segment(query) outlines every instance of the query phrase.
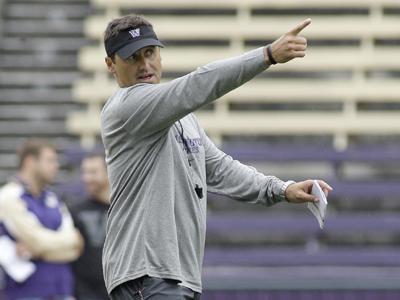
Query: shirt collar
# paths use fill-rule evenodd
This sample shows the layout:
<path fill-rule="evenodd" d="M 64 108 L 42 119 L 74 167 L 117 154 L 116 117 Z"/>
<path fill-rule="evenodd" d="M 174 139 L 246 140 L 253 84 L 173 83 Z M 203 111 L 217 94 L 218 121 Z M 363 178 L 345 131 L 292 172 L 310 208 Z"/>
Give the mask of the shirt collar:
<path fill-rule="evenodd" d="M 24 191 L 24 193 L 28 195 L 32 198 L 40 200 L 46 199 L 45 198 L 48 192 L 44 189 L 43 189 L 38 197 L 36 197 L 33 195 L 32 194 L 29 185 L 25 182 L 24 182 L 20 176 L 17 175 L 13 177 L 12 180 L 13 181 L 21 185 Z"/>

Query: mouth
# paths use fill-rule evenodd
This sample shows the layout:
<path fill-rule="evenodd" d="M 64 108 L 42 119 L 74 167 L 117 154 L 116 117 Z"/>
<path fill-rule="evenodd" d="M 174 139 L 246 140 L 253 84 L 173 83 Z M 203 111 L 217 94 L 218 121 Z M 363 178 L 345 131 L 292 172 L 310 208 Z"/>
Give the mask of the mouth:
<path fill-rule="evenodd" d="M 150 81 L 154 78 L 154 74 L 144 74 L 146 75 L 139 76 L 138 79 L 145 82 Z"/>

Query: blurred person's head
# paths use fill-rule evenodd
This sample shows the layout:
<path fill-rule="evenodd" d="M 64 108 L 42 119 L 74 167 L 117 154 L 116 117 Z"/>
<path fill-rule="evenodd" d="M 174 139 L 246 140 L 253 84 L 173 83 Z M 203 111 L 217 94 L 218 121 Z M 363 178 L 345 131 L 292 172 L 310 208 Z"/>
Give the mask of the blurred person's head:
<path fill-rule="evenodd" d="M 30 185 L 34 185 L 34 188 L 42 189 L 45 185 L 50 184 L 54 181 L 59 169 L 59 165 L 57 153 L 55 148 L 52 144 L 45 140 L 37 139 L 28 139 L 21 147 L 18 152 L 19 160 L 19 166 L 20 176 Z"/>
<path fill-rule="evenodd" d="M 109 72 L 113 74 L 117 81 L 120 87 L 127 87 L 132 86 L 138 83 L 159 83 L 161 79 L 162 69 L 161 63 L 160 48 L 164 46 L 158 39 L 153 29 L 152 24 L 141 16 L 133 15 L 128 15 L 112 20 L 108 25 L 104 34 L 104 43 L 107 55 L 105 61 Z"/>
<path fill-rule="evenodd" d="M 105 203 L 109 203 L 109 185 L 105 160 L 104 154 L 93 152 L 86 155 L 81 164 L 82 180 L 85 186 L 85 188 L 91 199 Z"/>

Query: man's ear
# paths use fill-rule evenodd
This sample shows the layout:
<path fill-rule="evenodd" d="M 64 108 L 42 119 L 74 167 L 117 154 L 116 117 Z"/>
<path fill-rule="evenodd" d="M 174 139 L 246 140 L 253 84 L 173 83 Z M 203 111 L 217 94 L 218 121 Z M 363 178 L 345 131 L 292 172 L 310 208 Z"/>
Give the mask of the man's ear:
<path fill-rule="evenodd" d="M 105 62 L 107 66 L 107 68 L 110 73 L 115 74 L 115 66 L 111 58 L 109 57 L 105 57 Z"/>

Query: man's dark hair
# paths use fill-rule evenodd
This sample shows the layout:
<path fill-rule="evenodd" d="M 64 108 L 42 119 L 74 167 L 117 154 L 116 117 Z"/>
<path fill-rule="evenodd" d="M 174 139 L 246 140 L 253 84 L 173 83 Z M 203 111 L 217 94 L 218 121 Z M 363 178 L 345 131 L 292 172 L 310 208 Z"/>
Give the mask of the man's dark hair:
<path fill-rule="evenodd" d="M 117 18 L 109 22 L 105 31 L 104 36 L 104 44 L 111 38 L 115 36 L 120 32 L 128 29 L 131 28 L 140 27 L 138 26 L 146 25 L 152 27 L 152 24 L 143 17 L 139 15 L 129 15 L 118 18 Z"/>
<path fill-rule="evenodd" d="M 19 159 L 19 163 L 18 165 L 19 169 L 22 167 L 24 162 L 27 157 L 32 156 L 38 159 L 43 149 L 51 149 L 55 151 L 57 151 L 56 150 L 55 146 L 48 141 L 46 140 L 36 138 L 32 138 L 24 142 L 18 150 L 17 152 Z"/>

